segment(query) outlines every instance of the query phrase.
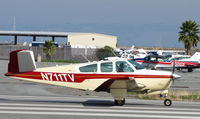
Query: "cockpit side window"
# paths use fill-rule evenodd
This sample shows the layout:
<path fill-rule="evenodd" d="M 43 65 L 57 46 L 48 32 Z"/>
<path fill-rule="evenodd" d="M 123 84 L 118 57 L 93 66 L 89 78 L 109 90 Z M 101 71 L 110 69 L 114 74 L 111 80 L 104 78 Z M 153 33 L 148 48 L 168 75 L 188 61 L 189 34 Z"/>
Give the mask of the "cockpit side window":
<path fill-rule="evenodd" d="M 138 63 L 131 60 L 128 60 L 137 70 L 142 69 L 144 69 L 144 66 Z"/>
<path fill-rule="evenodd" d="M 101 63 L 101 72 L 112 72 L 113 70 L 113 66 L 112 62 L 107 62 L 105 63 Z"/>
<path fill-rule="evenodd" d="M 150 61 L 150 56 L 147 56 L 143 59 L 146 61 Z"/>
<path fill-rule="evenodd" d="M 156 60 L 159 62 L 164 62 L 163 58 L 160 57 Z"/>
<path fill-rule="evenodd" d="M 91 64 L 93 65 L 89 65 L 83 66 L 79 68 L 80 72 L 97 72 L 97 64 Z"/>
<path fill-rule="evenodd" d="M 133 72 L 133 70 L 129 64 L 127 62 L 123 61 L 117 61 L 116 64 L 116 71 L 119 72 Z"/>
<path fill-rule="evenodd" d="M 150 61 L 157 61 L 157 58 L 156 57 L 152 57 L 151 56 Z"/>

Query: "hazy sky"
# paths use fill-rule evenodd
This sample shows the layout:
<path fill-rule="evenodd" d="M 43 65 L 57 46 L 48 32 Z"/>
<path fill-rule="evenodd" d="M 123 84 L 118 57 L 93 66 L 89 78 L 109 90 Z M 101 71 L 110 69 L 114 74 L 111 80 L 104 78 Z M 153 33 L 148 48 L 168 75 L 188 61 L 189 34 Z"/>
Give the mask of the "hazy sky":
<path fill-rule="evenodd" d="M 130 44 L 129 41 L 140 44 L 149 45 L 149 41 L 145 43 L 145 39 L 149 39 L 155 42 L 162 42 L 166 41 L 168 36 L 170 38 L 169 41 L 177 41 L 177 33 L 182 22 L 186 20 L 194 20 L 200 25 L 200 0 L 1 0 L 0 5 L 0 26 L 12 25 L 14 16 L 16 17 L 16 26 L 20 28 L 20 25 L 44 25 L 49 26 L 47 25 L 77 24 L 86 24 L 90 25 L 95 24 L 103 25 L 104 26 L 112 24 L 112 26 L 117 27 L 121 31 L 118 35 L 117 32 L 106 33 L 108 31 L 105 26 L 105 31 L 101 30 L 96 30 L 95 27 L 93 32 L 100 32 L 114 35 L 119 36 L 119 44 L 124 45 Z M 127 36 L 123 36 L 121 32 L 124 32 Z M 122 26 L 129 26 L 126 33 L 126 27 Z M 129 28 L 131 27 L 137 27 L 137 29 Z M 114 31 L 118 30 L 115 27 L 113 30 Z M 6 29 L 0 28 L 1 31 Z M 92 28 L 88 31 L 92 32 Z M 132 30 L 132 32 L 128 32 L 128 30 Z M 143 40 L 143 43 L 139 42 Z"/>

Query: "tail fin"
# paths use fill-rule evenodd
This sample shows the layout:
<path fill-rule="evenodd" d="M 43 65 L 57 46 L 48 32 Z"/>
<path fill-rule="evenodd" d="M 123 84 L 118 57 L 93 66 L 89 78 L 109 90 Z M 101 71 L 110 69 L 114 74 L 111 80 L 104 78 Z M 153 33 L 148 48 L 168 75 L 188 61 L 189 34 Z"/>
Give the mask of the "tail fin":
<path fill-rule="evenodd" d="M 200 52 L 196 52 L 190 59 L 190 60 L 195 61 L 196 61 L 200 62 Z"/>
<path fill-rule="evenodd" d="M 138 52 L 141 54 L 147 54 L 147 52 L 143 49 L 138 49 Z"/>
<path fill-rule="evenodd" d="M 36 69 L 36 66 L 34 58 L 33 52 L 28 50 L 15 50 L 17 51 L 12 51 L 10 54 L 10 60 L 8 66 L 8 72 L 17 73 L 23 72 L 27 72 L 32 71 Z"/>
<path fill-rule="evenodd" d="M 134 50 L 135 46 L 133 45 L 132 44 L 131 50 Z"/>

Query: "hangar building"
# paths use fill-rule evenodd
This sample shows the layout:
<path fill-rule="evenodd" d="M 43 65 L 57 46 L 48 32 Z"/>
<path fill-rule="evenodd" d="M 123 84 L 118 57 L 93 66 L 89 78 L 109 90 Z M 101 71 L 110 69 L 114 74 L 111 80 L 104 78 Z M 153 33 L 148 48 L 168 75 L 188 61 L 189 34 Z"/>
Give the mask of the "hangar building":
<path fill-rule="evenodd" d="M 17 38 L 20 36 L 22 36 L 33 37 L 33 41 L 35 42 L 37 38 L 35 37 L 52 37 L 52 41 L 55 42 L 55 38 L 58 37 L 67 38 L 67 45 L 72 47 L 73 48 L 101 48 L 107 45 L 108 46 L 113 47 L 111 48 L 116 48 L 117 42 L 117 37 L 115 36 L 102 34 L 96 33 L 83 33 L 59 32 L 46 32 L 40 31 L 36 32 L 32 31 L 0 31 L 0 36 L 14 36 L 14 44 L 17 45 L 17 40 L 21 40 Z"/>
<path fill-rule="evenodd" d="M 117 36 L 108 35 L 96 33 L 78 33 L 76 34 L 68 34 L 68 40 L 67 45 L 69 45 L 73 48 L 101 48 L 105 46 L 109 46 L 113 48 L 116 48 L 117 44 Z"/>

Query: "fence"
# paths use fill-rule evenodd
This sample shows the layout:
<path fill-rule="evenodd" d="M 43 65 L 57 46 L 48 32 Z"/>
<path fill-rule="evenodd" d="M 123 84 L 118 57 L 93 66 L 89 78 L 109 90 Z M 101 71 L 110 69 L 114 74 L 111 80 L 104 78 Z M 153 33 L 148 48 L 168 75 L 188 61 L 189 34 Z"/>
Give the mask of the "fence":
<path fill-rule="evenodd" d="M 76 60 L 82 62 L 86 62 L 87 60 L 92 61 L 97 60 L 97 58 L 95 54 L 96 53 L 96 49 L 84 48 L 60 48 L 56 47 L 56 53 L 52 58 L 55 60 Z M 29 49 L 33 51 L 36 60 L 39 55 L 40 55 L 42 59 L 46 59 L 46 55 L 43 52 L 43 47 L 31 47 L 27 46 L 13 45 L 0 45 L 0 59 L 9 59 L 9 54 L 11 51 L 23 49 Z"/>

